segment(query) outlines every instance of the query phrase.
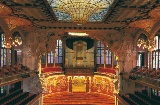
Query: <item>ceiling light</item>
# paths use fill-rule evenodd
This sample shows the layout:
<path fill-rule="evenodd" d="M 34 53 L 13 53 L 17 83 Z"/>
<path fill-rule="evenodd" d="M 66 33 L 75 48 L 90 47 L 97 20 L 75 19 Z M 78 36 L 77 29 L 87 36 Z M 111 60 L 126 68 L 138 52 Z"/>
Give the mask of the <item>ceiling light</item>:
<path fill-rule="evenodd" d="M 82 33 L 74 32 L 70 32 L 67 34 L 74 36 L 88 36 L 88 34 L 86 33 Z"/>

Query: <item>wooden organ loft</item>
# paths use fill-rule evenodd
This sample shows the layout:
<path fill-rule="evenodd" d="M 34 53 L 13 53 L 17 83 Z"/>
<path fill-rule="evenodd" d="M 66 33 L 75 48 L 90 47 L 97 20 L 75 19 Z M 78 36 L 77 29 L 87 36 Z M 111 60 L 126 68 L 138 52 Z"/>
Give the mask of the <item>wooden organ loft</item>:
<path fill-rule="evenodd" d="M 160 105 L 160 23 L 160 0 L 78 0 L 55 0 L 0 0 L 0 67 L 0 104 L 5 105 L 49 105 L 54 104 L 75 105 L 79 104 L 110 105 Z"/>

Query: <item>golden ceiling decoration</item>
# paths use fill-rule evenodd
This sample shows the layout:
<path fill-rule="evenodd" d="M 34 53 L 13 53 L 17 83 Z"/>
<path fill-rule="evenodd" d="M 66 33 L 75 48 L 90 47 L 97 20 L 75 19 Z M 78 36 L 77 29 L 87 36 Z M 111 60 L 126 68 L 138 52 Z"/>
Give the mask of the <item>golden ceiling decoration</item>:
<path fill-rule="evenodd" d="M 110 7 L 114 0 L 47 0 L 50 5 L 53 9 L 55 14 L 57 17 L 59 21 L 76 22 L 80 23 L 89 22 L 87 21 L 91 22 L 102 21 L 102 20 L 104 16 L 108 11 Z"/>
<path fill-rule="evenodd" d="M 13 16 L 8 16 L 4 18 L 5 21 L 8 25 L 10 30 L 11 30 L 18 26 L 25 26 L 33 24 L 30 22 L 32 21 L 26 20 L 26 19 Z"/>
<path fill-rule="evenodd" d="M 145 20 L 141 20 L 135 21 L 129 24 L 130 27 L 140 28 L 146 30 L 149 34 L 156 21 L 152 19 L 143 19 Z"/>
<path fill-rule="evenodd" d="M 0 16 L 4 16 L 9 15 L 12 11 L 8 6 L 1 4 L 0 5 Z"/>
<path fill-rule="evenodd" d="M 160 7 L 158 7 L 150 11 L 149 16 L 151 16 L 151 18 L 158 19 L 160 19 Z"/>

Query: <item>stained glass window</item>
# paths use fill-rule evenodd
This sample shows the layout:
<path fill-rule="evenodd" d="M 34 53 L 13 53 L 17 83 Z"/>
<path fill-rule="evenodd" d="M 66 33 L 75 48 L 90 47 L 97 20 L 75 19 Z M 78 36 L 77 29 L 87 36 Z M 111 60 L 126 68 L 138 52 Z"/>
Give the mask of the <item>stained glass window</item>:
<path fill-rule="evenodd" d="M 56 63 L 62 63 L 62 41 L 61 40 L 57 40 L 56 55 Z"/>
<path fill-rule="evenodd" d="M 104 64 L 104 46 L 101 41 L 98 41 L 97 44 L 97 51 L 96 56 L 97 64 Z M 106 51 L 106 64 L 111 64 L 112 61 L 111 60 L 112 56 L 111 58 L 111 51 L 107 50 Z"/>
<path fill-rule="evenodd" d="M 160 36 L 158 35 L 157 34 L 154 38 L 155 42 L 155 48 L 152 53 L 152 67 L 157 69 L 160 68 Z M 148 59 L 149 59 L 149 58 L 148 57 Z M 149 60 L 148 61 L 149 63 Z"/>
<path fill-rule="evenodd" d="M 102 21 L 105 15 L 108 11 L 114 0 L 47 0 L 49 4 L 53 10 L 56 16 L 59 21 L 71 22 L 98 22 Z"/>
<path fill-rule="evenodd" d="M 57 46 L 55 50 L 56 52 L 55 59 L 56 61 L 55 62 L 58 63 L 62 63 L 62 41 L 61 40 L 57 40 Z M 49 52 L 48 55 L 48 64 L 53 64 L 54 62 L 54 59 L 53 61 L 54 57 L 54 56 L 53 52 Z M 45 54 L 43 54 L 41 60 L 41 64 L 45 64 L 45 59 L 46 61 L 45 57 Z"/>
<path fill-rule="evenodd" d="M 53 55 L 52 50 L 49 54 L 48 52 L 48 64 L 52 64 L 51 63 L 53 64 Z"/>
<path fill-rule="evenodd" d="M 6 50 L 4 46 L 3 42 L 5 39 L 4 33 L 0 33 L 0 40 L 1 38 L 0 43 L 1 43 L 0 47 L 1 59 L 0 63 L 1 61 L 0 65 L 1 63 L 1 67 L 3 67 L 5 64 L 6 66 Z M 11 61 L 10 62 L 11 64 Z"/>

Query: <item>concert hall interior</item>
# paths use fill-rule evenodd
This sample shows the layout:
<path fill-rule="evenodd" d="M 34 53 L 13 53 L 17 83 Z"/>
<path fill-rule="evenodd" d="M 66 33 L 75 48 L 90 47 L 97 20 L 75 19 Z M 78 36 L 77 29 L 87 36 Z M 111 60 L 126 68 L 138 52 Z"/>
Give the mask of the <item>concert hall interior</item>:
<path fill-rule="evenodd" d="M 160 105 L 160 0 L 0 0 L 0 74 L 0 105 Z"/>

